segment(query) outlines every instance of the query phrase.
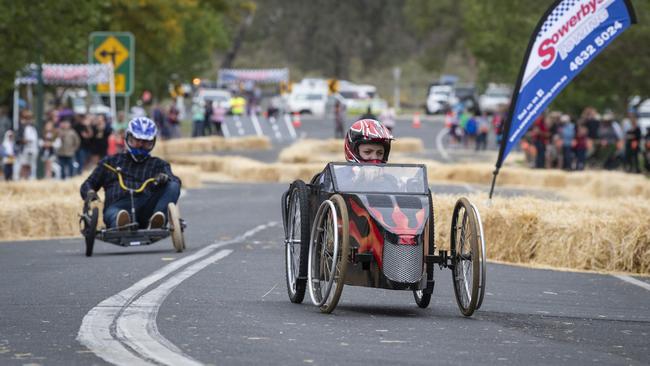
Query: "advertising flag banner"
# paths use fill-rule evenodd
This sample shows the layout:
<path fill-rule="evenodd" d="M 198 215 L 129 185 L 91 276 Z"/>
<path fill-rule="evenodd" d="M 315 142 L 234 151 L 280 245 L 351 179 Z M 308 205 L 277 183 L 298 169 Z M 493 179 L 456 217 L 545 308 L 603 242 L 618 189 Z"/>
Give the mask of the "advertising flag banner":
<path fill-rule="evenodd" d="M 508 115 L 504 124 L 503 133 L 490 193 L 491 198 L 498 172 L 507 155 L 523 136 L 535 120 L 571 81 L 617 37 L 623 33 L 630 25 L 636 23 L 636 16 L 630 0 L 556 0 L 549 8 L 540 20 L 530 38 L 514 91 Z"/>
<path fill-rule="evenodd" d="M 498 170 L 508 154 L 526 132 L 534 121 L 569 83 L 617 37 L 636 21 L 634 10 L 629 0 L 557 0 L 546 12 L 533 33 L 528 46 L 513 95 L 509 114 L 504 126 L 504 133 L 496 166 Z"/>

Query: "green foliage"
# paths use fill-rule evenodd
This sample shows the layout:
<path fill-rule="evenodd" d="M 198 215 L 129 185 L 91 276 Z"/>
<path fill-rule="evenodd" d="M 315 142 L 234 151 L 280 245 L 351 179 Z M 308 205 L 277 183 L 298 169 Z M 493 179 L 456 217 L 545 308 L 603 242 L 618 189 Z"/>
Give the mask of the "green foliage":
<path fill-rule="evenodd" d="M 40 61 L 47 63 L 87 63 L 88 35 L 94 31 L 128 31 L 134 34 L 136 41 L 136 96 L 144 89 L 152 90 L 156 96 L 164 94 L 173 73 L 180 79 L 186 80 L 206 72 L 214 63 L 215 51 L 227 47 L 229 38 L 224 19 L 230 3 L 223 0 L 42 0 L 27 1 L 0 0 L 0 65 L 0 104 L 8 101 L 2 98 L 10 93 L 16 72 L 28 64 Z"/>

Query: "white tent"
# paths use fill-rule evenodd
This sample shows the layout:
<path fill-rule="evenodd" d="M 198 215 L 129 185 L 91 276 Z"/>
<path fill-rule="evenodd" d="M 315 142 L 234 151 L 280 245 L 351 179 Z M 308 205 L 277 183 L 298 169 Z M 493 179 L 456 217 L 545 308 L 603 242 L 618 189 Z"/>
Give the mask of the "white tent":
<path fill-rule="evenodd" d="M 105 64 L 42 64 L 42 77 L 44 85 L 90 85 L 104 83 L 110 84 L 110 101 L 111 117 L 114 119 L 116 115 L 115 90 L 114 74 L 113 67 L 110 63 Z M 23 73 L 17 72 L 17 76 L 14 82 L 14 104 L 13 123 L 14 129 L 18 129 L 19 118 L 18 114 L 19 108 L 19 91 L 20 85 L 33 85 L 38 83 L 37 68 L 36 64 L 32 64 L 27 67 Z"/>

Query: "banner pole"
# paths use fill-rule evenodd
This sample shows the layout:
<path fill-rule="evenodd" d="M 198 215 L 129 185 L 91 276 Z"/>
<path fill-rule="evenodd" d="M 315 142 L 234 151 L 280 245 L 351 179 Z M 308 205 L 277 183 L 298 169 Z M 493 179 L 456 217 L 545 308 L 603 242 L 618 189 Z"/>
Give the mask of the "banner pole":
<path fill-rule="evenodd" d="M 499 170 L 498 168 L 493 171 L 493 177 L 489 194 L 489 200 L 493 199 L 492 198 L 495 185 L 497 176 L 499 172 Z"/>

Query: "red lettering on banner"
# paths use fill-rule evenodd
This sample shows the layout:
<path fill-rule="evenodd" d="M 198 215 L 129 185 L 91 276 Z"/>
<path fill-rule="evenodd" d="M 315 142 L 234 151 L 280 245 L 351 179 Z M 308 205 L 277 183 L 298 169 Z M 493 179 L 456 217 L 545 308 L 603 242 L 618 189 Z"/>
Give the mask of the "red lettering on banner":
<path fill-rule="evenodd" d="M 595 14 L 599 4 L 600 4 L 605 0 L 589 0 L 586 4 L 581 4 L 579 10 L 569 19 L 553 34 L 541 43 L 537 51 L 539 56 L 544 59 L 541 63 L 541 67 L 545 69 L 549 67 L 555 62 L 556 52 L 554 45 L 559 43 L 563 38 L 569 34 L 572 29 L 579 25 L 581 21 L 591 14 Z"/>

